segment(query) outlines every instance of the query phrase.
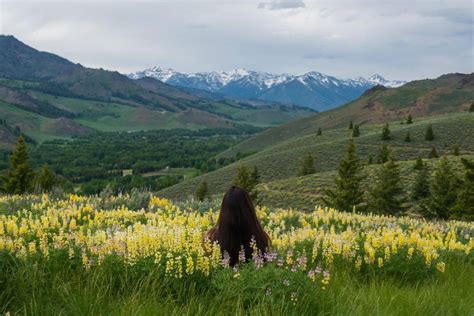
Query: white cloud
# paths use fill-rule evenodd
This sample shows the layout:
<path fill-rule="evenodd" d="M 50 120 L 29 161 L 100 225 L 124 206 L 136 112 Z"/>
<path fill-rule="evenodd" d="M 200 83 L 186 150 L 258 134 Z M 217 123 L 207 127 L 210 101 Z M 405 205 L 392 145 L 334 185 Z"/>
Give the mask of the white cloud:
<path fill-rule="evenodd" d="M 410 1 L 337 0 L 329 1 L 267 1 L 258 8 L 259 1 L 137 1 L 113 2 L 102 0 L 94 2 L 58 2 L 0 1 L 0 32 L 15 36 L 38 49 L 52 52 L 85 65 L 129 72 L 156 65 L 174 68 L 181 71 L 202 71 L 238 68 L 242 67 L 273 72 L 301 73 L 314 70 L 343 77 L 368 76 L 376 72 L 393 79 L 410 79 L 432 77 L 449 72 L 474 72 L 472 4 L 470 0 Z"/>
<path fill-rule="evenodd" d="M 274 1 L 265 2 L 261 2 L 258 4 L 258 8 L 261 9 L 277 10 L 286 9 L 304 8 L 305 7 L 305 3 L 301 0 L 272 0 Z"/>

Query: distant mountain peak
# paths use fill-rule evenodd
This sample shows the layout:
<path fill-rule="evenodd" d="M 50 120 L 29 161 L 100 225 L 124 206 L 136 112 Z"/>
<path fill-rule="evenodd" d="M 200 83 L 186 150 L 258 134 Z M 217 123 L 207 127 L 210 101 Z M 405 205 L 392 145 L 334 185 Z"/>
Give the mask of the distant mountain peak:
<path fill-rule="evenodd" d="M 324 110 L 350 101 L 359 96 L 366 90 L 377 85 L 382 85 L 388 87 L 397 87 L 406 83 L 402 81 L 390 81 L 377 74 L 368 78 L 358 77 L 354 79 L 340 79 L 314 70 L 300 75 L 282 74 L 276 74 L 239 68 L 232 70 L 188 73 L 180 72 L 155 66 L 129 75 L 130 78 L 135 79 L 147 76 L 155 78 L 171 85 L 203 90 L 218 94 L 224 97 L 239 99 L 256 99 L 294 104 L 313 108 L 317 110 Z"/>
<path fill-rule="evenodd" d="M 406 83 L 405 81 L 395 80 L 388 80 L 386 79 L 382 76 L 378 74 L 373 74 L 375 75 L 370 76 L 367 80 L 375 85 L 381 85 L 387 87 L 392 87 L 392 88 L 401 86 L 405 84 Z"/>

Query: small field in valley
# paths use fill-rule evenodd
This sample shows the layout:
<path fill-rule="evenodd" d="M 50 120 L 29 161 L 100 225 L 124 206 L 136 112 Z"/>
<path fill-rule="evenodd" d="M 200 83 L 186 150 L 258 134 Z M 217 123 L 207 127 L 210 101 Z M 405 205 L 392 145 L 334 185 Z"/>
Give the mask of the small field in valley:
<path fill-rule="evenodd" d="M 124 315 L 163 314 L 195 315 L 206 314 L 262 314 L 342 314 L 469 315 L 474 312 L 474 300 L 471 295 L 474 282 L 474 224 L 460 221 L 429 221 L 404 217 L 366 215 L 319 208 L 306 212 L 297 210 L 260 207 L 256 211 L 272 241 L 271 249 L 266 253 L 257 255 L 247 263 L 231 268 L 222 257 L 218 246 L 202 239 L 203 235 L 217 220 L 217 203 L 178 204 L 144 193 L 130 195 L 93 197 L 33 195 L 0 197 L 0 312 L 14 314 L 120 314 Z"/>

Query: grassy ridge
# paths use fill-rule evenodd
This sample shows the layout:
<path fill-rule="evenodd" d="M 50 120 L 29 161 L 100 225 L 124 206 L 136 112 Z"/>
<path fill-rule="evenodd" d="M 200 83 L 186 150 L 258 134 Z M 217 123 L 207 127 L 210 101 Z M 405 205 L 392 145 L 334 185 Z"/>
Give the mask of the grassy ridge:
<path fill-rule="evenodd" d="M 262 150 L 235 163 L 215 171 L 184 182 L 159 192 L 164 196 L 172 198 L 183 199 L 193 195 L 196 186 L 203 181 L 207 182 L 212 194 L 221 193 L 230 185 L 239 165 L 257 166 L 263 183 L 295 177 L 302 163 L 303 157 L 307 152 L 314 156 L 316 172 L 328 172 L 337 168 L 339 158 L 345 150 L 346 144 L 351 132 L 347 127 L 324 130 L 322 136 L 317 136 L 316 131 L 312 134 L 293 138 Z M 367 163 L 370 156 L 375 159 L 382 143 L 386 143 L 391 149 L 396 159 L 401 160 L 407 160 L 414 159 L 420 156 L 427 158 L 432 146 L 435 146 L 439 154 L 451 154 L 454 145 L 458 145 L 462 154 L 470 154 L 474 153 L 474 115 L 470 113 L 455 113 L 415 120 L 413 124 L 391 124 L 390 128 L 393 136 L 393 140 L 382 142 L 381 137 L 382 124 L 362 125 L 361 130 L 361 136 L 356 138 L 357 151 L 363 163 Z M 432 142 L 424 140 L 425 130 L 431 123 L 436 137 Z M 404 142 L 405 134 L 410 131 L 412 141 L 408 143 Z"/>
<path fill-rule="evenodd" d="M 410 114 L 416 118 L 450 113 L 467 111 L 474 98 L 474 74 L 448 74 L 435 79 L 429 79 L 410 82 L 399 88 L 389 89 L 381 87 L 375 87 L 365 92 L 360 98 L 340 107 L 267 130 L 223 153 L 224 156 L 232 156 L 239 152 L 260 150 L 284 141 L 316 133 L 318 128 L 329 129 L 348 126 L 351 120 L 355 124 L 369 124 L 402 121 Z"/>

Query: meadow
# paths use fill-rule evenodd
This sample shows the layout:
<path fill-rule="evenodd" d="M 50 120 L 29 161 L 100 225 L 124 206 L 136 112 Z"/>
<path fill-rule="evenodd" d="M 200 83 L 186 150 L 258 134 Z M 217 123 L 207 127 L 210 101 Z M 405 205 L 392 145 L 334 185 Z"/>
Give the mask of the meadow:
<path fill-rule="evenodd" d="M 474 313 L 473 285 L 474 281 L 474 223 L 458 221 L 427 221 L 423 219 L 340 212 L 333 209 L 316 207 L 310 211 L 257 207 L 257 214 L 273 243 L 267 253 L 258 253 L 245 264 L 244 257 L 236 267 L 229 267 L 227 258 L 221 254 L 218 245 L 203 239 L 203 235 L 216 221 L 218 214 L 218 202 L 186 202 L 178 203 L 145 193 L 136 192 L 131 195 L 106 195 L 91 197 L 80 196 L 30 195 L 0 197 L 0 313 L 21 314 L 63 314 L 72 315 L 95 314 L 173 314 L 177 315 L 232 314 L 276 315 L 280 314 L 423 315 L 468 315 Z"/>

